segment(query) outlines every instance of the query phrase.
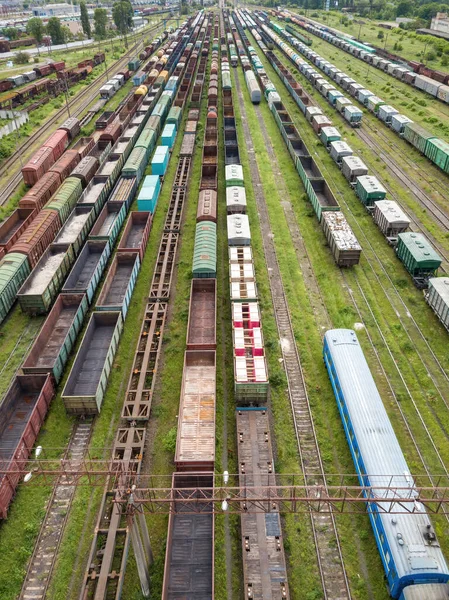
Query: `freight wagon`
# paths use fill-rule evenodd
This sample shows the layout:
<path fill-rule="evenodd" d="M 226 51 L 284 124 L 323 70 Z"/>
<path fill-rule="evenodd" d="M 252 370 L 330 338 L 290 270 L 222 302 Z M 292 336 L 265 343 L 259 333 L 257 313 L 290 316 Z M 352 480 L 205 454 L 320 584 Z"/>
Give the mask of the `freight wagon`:
<path fill-rule="evenodd" d="M 397 242 L 397 236 L 401 233 L 405 232 L 409 227 L 410 221 L 405 213 L 395 201 L 385 200 L 379 200 L 374 203 L 374 210 L 373 217 L 374 221 L 385 236 L 390 244 L 395 245 Z"/>
<path fill-rule="evenodd" d="M 37 183 L 33 185 L 21 199 L 19 202 L 19 208 L 28 209 L 34 209 L 41 210 L 45 204 L 52 196 L 56 191 L 61 183 L 60 177 L 55 173 L 48 173 L 43 174 Z"/>
<path fill-rule="evenodd" d="M 194 514 L 181 502 L 174 502 L 169 518 L 162 596 L 162 600 L 170 600 L 177 596 L 182 595 L 194 598 L 214 598 L 214 516 L 213 503 L 203 504 L 204 510 L 199 513 Z M 210 494 L 214 486 L 214 472 L 190 473 L 182 472 L 173 474 L 171 493 L 173 500 L 184 498 L 187 490 L 198 490 L 197 494 L 204 498 L 204 494 Z"/>
<path fill-rule="evenodd" d="M 429 279 L 435 275 L 442 262 L 441 257 L 435 252 L 430 244 L 422 234 L 413 232 L 407 232 L 398 234 L 398 242 L 396 248 L 396 254 L 412 277 L 415 284 L 419 289 L 427 288 Z"/>
<path fill-rule="evenodd" d="M 20 288 L 30 273 L 30 265 L 26 255 L 21 253 L 9 252 L 0 262 L 0 323 L 3 322 L 15 302 L 17 293 Z"/>
<path fill-rule="evenodd" d="M 54 397 L 55 391 L 50 375 L 16 375 L 0 406 L 0 458 L 3 464 L 2 470 L 6 473 L 0 478 L 0 517 L 4 519 L 7 517 L 7 511 L 21 477 L 18 473 L 7 473 L 23 470 L 24 462 L 28 460 L 46 415 L 50 403 Z"/>
<path fill-rule="evenodd" d="M 66 222 L 56 237 L 52 245 L 54 248 L 62 245 L 71 246 L 76 259 L 90 231 L 95 220 L 95 211 L 93 207 L 86 207 L 77 205 L 69 216 Z"/>
<path fill-rule="evenodd" d="M 107 241 L 96 241 L 88 240 L 75 263 L 62 289 L 61 293 L 70 295 L 82 293 L 86 295 L 89 304 L 91 303 L 108 260 L 111 253 L 111 247 Z"/>
<path fill-rule="evenodd" d="M 93 208 L 97 217 L 103 207 L 110 190 L 107 176 L 95 176 L 93 180 L 88 185 L 82 194 L 77 203 L 78 206 Z"/>
<path fill-rule="evenodd" d="M 196 224 L 196 229 L 194 250 L 192 271 L 193 277 L 206 278 L 216 278 L 217 246 L 216 223 L 209 221 L 204 221 Z"/>
<path fill-rule="evenodd" d="M 103 241 L 107 241 L 110 247 L 111 252 L 126 215 L 126 202 L 106 202 L 95 223 L 89 235 L 89 240 Z"/>
<path fill-rule="evenodd" d="M 62 399 L 67 412 L 71 414 L 99 414 L 121 334 L 123 327 L 123 321 L 121 312 L 94 312 L 91 317 L 62 394 Z"/>
<path fill-rule="evenodd" d="M 57 211 L 43 209 L 38 214 L 25 231 L 11 248 L 10 252 L 15 253 L 21 253 L 27 257 L 30 269 L 33 269 L 45 251 L 55 238 L 61 226 L 59 214 Z"/>
<path fill-rule="evenodd" d="M 2 223 L 0 225 L 0 252 L 3 250 L 5 254 L 6 254 L 32 221 L 37 214 L 37 209 L 30 209 L 18 208 L 12 212 L 10 216 Z"/>
<path fill-rule="evenodd" d="M 212 278 L 210 279 L 192 279 L 190 296 L 189 313 L 186 344 L 187 350 L 216 350 L 216 280 Z"/>
<path fill-rule="evenodd" d="M 123 252 L 128 253 L 133 252 L 137 252 L 142 263 L 143 260 L 152 224 L 152 213 L 148 211 L 132 211 L 129 216 L 117 248 L 117 252 Z"/>
<path fill-rule="evenodd" d="M 55 300 L 74 261 L 74 255 L 72 247 L 68 245 L 57 247 L 51 245 L 45 252 L 33 269 L 30 275 L 17 293 L 17 298 L 23 312 L 31 315 L 46 314 Z"/>
<path fill-rule="evenodd" d="M 136 253 L 127 253 L 121 252 L 116 254 L 108 271 L 99 296 L 95 306 L 95 310 L 113 312 L 120 311 L 124 320 L 126 316 L 133 291 L 140 268 L 140 256 Z"/>
<path fill-rule="evenodd" d="M 57 384 L 60 380 L 83 323 L 88 307 L 88 302 L 85 293 L 80 294 L 60 294 L 43 325 L 41 330 L 22 366 L 23 373 L 30 375 L 51 373 Z"/>
<path fill-rule="evenodd" d="M 209 350 L 194 351 L 188 350 L 185 354 L 179 411 L 177 439 L 174 462 L 178 471 L 213 471 L 215 463 L 215 412 L 216 390 L 216 364 L 215 351 Z"/>
<path fill-rule="evenodd" d="M 428 282 L 428 289 L 425 295 L 425 298 L 429 305 L 433 310 L 445 328 L 449 331 L 449 277 L 442 277 L 440 278 L 430 278 Z"/>

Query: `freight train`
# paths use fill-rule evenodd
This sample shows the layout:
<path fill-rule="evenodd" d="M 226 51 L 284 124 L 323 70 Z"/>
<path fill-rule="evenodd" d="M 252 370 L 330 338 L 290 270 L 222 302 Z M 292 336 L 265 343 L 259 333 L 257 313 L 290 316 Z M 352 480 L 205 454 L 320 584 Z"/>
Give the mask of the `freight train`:
<path fill-rule="evenodd" d="M 112 152 L 102 152 L 103 159 L 92 181 L 71 175 L 66 181 L 65 195 L 58 200 L 57 195 L 50 197 L 52 207 L 40 211 L 32 224 L 41 219 L 40 233 L 22 235 L 0 264 L 2 320 L 13 301 L 13 292 L 29 274 L 31 260 L 37 264 L 19 294 L 24 307 L 32 312 L 48 311 L 66 275 L 57 270 L 62 262 L 69 266 L 78 253 L 78 259 L 23 365 L 24 374 L 16 377 L 2 404 L 6 411 L 0 438 L 7 432 L 9 453 L 3 456 L 14 470 L 17 459 L 22 461 L 28 458 L 55 390 L 55 385 L 60 379 L 121 227 L 137 188 L 137 181 L 143 172 L 141 164 L 123 157 L 132 155 L 132 147 L 141 143 L 145 151 L 140 159 L 146 165 L 155 142 L 153 136 L 146 136 L 146 127 L 156 123 L 159 134 L 163 120 L 169 115 L 173 92 L 164 96 L 163 86 L 151 86 L 150 92 L 129 110 L 129 102 L 123 101 L 116 114 L 123 123 L 124 137 L 129 147 L 115 145 Z M 99 412 L 131 295 L 149 234 L 152 212 L 133 212 L 122 236 L 117 253 L 108 272 L 63 392 L 64 401 L 69 412 L 86 414 Z M 192 49 L 187 39 L 188 24 L 166 48 L 172 52 L 167 67 L 179 78 Z M 16 475 L 0 480 L 0 517 L 5 518 L 20 477 Z M 49 260 L 46 269 L 39 269 L 39 262 L 47 259 L 46 252 L 58 261 Z M 94 371 L 89 353 L 92 344 L 96 344 Z M 50 245 L 63 222 L 68 226 L 61 229 L 57 243 Z M 33 235 L 38 235 L 38 241 L 33 244 Z M 126 132 L 132 130 L 134 135 L 127 137 Z M 170 100 L 161 105 L 162 97 Z M 179 123 L 179 115 L 175 113 L 175 120 Z M 58 143 L 63 142 L 59 132 Z M 79 374 L 84 378 L 81 385 Z M 74 391 L 81 395 L 73 396 Z"/>
<path fill-rule="evenodd" d="M 347 329 L 336 329 L 325 332 L 323 355 L 360 485 L 366 487 L 372 486 L 397 488 L 394 493 L 397 500 L 401 497 L 416 498 L 412 515 L 404 504 L 395 507 L 399 514 L 388 514 L 389 502 L 381 500 L 386 493 L 372 492 L 370 497 L 378 497 L 378 502 L 368 504 L 367 509 L 391 596 L 403 600 L 442 600 L 448 597 L 449 570 L 431 522 L 424 507 L 419 501 L 419 495 L 378 390 L 355 332 Z"/>
<path fill-rule="evenodd" d="M 365 107 L 381 121 L 413 146 L 444 172 L 449 174 L 449 144 L 431 133 L 395 108 L 387 103 L 326 60 L 299 41 L 285 29 L 270 21 L 268 26 L 289 42 L 304 56 Z M 347 120 L 347 112 L 352 119 L 352 115 L 358 115 L 357 121 L 361 121 L 362 112 L 351 104 L 333 85 L 321 78 L 314 68 L 309 65 L 290 49 L 281 40 L 277 39 L 278 45 L 289 53 L 290 59 L 332 105 L 336 106 Z M 397 78 L 402 68 L 396 67 L 387 71 Z M 416 78 L 415 84 L 420 89 L 426 89 L 421 86 L 421 79 Z M 267 25 L 261 25 L 265 32 L 271 32 Z M 440 91 L 447 87 L 448 100 L 449 102 L 449 86 L 441 86 Z M 440 85 L 433 81 L 430 85 L 434 88 Z"/>
<path fill-rule="evenodd" d="M 9 109 L 12 103 L 13 108 L 22 105 L 31 98 L 44 95 L 47 96 L 56 96 L 63 92 L 67 86 L 71 86 L 85 78 L 91 73 L 93 68 L 104 61 L 105 57 L 104 53 L 96 53 L 93 59 L 86 60 L 79 63 L 77 67 L 65 69 L 65 61 L 55 62 L 35 68 L 31 71 L 27 73 L 6 79 L 0 81 L 0 91 L 7 91 L 17 87 L 20 88 L 9 93 L 0 96 L 0 108 Z M 48 76 L 55 73 L 57 78 L 49 78 Z M 29 85 L 22 86 L 29 81 Z"/>
<path fill-rule="evenodd" d="M 241 54 L 242 67 L 246 70 L 253 68 L 275 120 L 289 151 L 296 168 L 305 188 L 307 196 L 310 201 L 330 247 L 334 259 L 338 266 L 349 267 L 359 263 L 361 252 L 361 247 L 340 208 L 338 203 L 333 193 L 300 136 L 292 118 L 281 101 L 280 97 L 274 85 L 268 78 L 262 63 L 258 57 L 256 51 L 250 44 L 241 24 L 241 20 L 246 21 L 247 27 L 255 26 L 255 22 L 247 20 L 247 16 L 241 12 L 232 14 L 237 29 L 234 33 L 237 47 L 242 47 L 247 54 L 249 61 L 244 60 Z M 311 101 L 296 83 L 294 97 L 303 113 Z M 259 44 L 282 78 L 284 74 L 278 69 L 279 62 L 275 56 L 260 38 Z M 314 128 L 319 135 L 324 126 L 323 122 L 315 118 Z M 284 80 L 288 88 L 293 90 L 291 83 L 293 77 Z M 310 121 L 314 118 L 310 114 Z"/>
<path fill-rule="evenodd" d="M 349 145 L 342 140 L 339 132 L 327 118 L 323 118 L 321 109 L 313 105 L 313 100 L 298 84 L 291 73 L 282 64 L 275 54 L 263 48 L 267 58 L 286 86 L 298 106 L 314 129 L 366 209 L 373 214 L 374 220 L 391 245 L 395 245 L 397 255 L 419 289 L 427 288 L 429 278 L 434 277 L 442 262 L 441 258 L 422 234 L 407 231 L 410 221 L 397 203 L 385 199 L 387 192 L 377 178 L 368 174 L 368 168 L 353 152 Z M 295 141 L 296 147 L 289 148 L 292 157 L 298 153 L 296 166 L 307 190 L 307 181 L 311 178 L 315 180 L 319 171 L 311 156 L 304 156 L 304 146 Z M 272 30 L 261 23 L 263 32 L 274 39 L 286 56 L 310 79 L 316 72 L 288 48 Z M 287 117 L 284 109 L 278 119 L 278 124 L 284 127 Z M 325 215 L 324 227 L 337 217 Z M 293 143 L 292 130 L 288 132 L 288 145 Z M 338 107 L 341 99 L 337 97 L 334 101 Z M 341 224 L 337 221 L 334 226 L 338 229 Z M 277 106 L 271 97 L 271 106 Z M 242 13 L 244 19 L 248 18 L 246 14 Z"/>

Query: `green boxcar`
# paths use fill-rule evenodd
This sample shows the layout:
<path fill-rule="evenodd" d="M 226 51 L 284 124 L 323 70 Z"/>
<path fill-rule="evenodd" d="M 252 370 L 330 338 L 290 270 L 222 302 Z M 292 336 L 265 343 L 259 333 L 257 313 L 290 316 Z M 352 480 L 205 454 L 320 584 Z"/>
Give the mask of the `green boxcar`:
<path fill-rule="evenodd" d="M 159 116 L 163 122 L 169 110 L 170 106 L 171 99 L 167 96 L 161 96 L 153 111 L 152 112 L 152 116 Z"/>
<path fill-rule="evenodd" d="M 18 291 L 30 273 L 30 268 L 28 260 L 24 254 L 12 252 L 7 254 L 0 263 L 0 324 L 5 319 L 9 311 L 15 302 Z"/>
<path fill-rule="evenodd" d="M 127 178 L 136 177 L 137 183 L 138 185 L 146 169 L 148 162 L 147 148 L 143 147 L 135 147 L 132 151 L 129 157 L 122 170 L 122 177 Z"/>
<path fill-rule="evenodd" d="M 80 198 L 83 191 L 81 179 L 74 177 L 67 178 L 45 206 L 46 209 L 56 210 L 59 214 L 61 223 L 65 222 L 74 208 L 77 202 Z"/>
<path fill-rule="evenodd" d="M 434 138 L 427 140 L 424 155 L 428 158 L 441 169 L 445 172 L 449 174 L 449 144 L 441 139 Z"/>
<path fill-rule="evenodd" d="M 238 186 L 242 187 L 244 186 L 243 169 L 241 165 L 226 165 L 225 170 L 225 175 L 226 187 Z"/>
<path fill-rule="evenodd" d="M 72 349 L 76 342 L 78 334 L 81 329 L 85 316 L 88 310 L 88 301 L 85 294 L 60 294 L 57 299 L 26 359 L 22 365 L 22 369 L 25 374 L 43 374 L 51 372 L 58 384 L 61 378 Z"/>
<path fill-rule="evenodd" d="M 17 294 L 18 301 L 23 312 L 31 315 L 46 314 L 50 308 L 57 296 L 75 259 L 72 245 L 64 250 L 50 246 L 42 256 L 29 276 Z"/>
<path fill-rule="evenodd" d="M 226 90 L 230 90 L 232 89 L 232 85 L 230 73 L 231 72 L 225 71 L 223 72 L 222 73 L 222 89 Z"/>
<path fill-rule="evenodd" d="M 436 139 L 436 136 L 435 136 L 416 123 L 412 122 L 410 123 L 406 123 L 403 136 L 405 139 L 422 153 L 424 154 L 428 141 L 432 139 Z"/>
<path fill-rule="evenodd" d="M 435 274 L 442 262 L 441 257 L 435 252 L 425 236 L 420 233 L 412 232 L 407 232 L 398 234 L 398 242 L 396 248 L 397 255 L 409 273 L 415 277 L 427 277 Z"/>
<path fill-rule="evenodd" d="M 365 206 L 373 206 L 375 201 L 385 199 L 387 191 L 374 176 L 365 175 L 357 178 L 356 191 L 357 195 Z"/>
<path fill-rule="evenodd" d="M 154 149 L 157 142 L 157 134 L 155 130 L 151 129 L 147 129 L 145 128 L 142 133 L 139 137 L 136 143 L 135 148 L 145 148 L 146 150 L 147 161 L 148 161 Z"/>
<path fill-rule="evenodd" d="M 216 224 L 212 222 L 204 221 L 196 224 L 196 231 L 192 271 L 193 277 L 200 278 L 216 278 L 217 251 L 217 247 Z"/>
<path fill-rule="evenodd" d="M 136 71 L 138 70 L 140 65 L 140 61 L 138 57 L 133 57 L 128 63 L 128 69 L 131 71 Z"/>
<path fill-rule="evenodd" d="M 179 129 L 179 126 L 181 122 L 182 116 L 182 110 L 181 108 L 177 106 L 173 106 L 170 110 L 168 114 L 167 120 L 167 124 L 175 124 L 177 129 Z"/>

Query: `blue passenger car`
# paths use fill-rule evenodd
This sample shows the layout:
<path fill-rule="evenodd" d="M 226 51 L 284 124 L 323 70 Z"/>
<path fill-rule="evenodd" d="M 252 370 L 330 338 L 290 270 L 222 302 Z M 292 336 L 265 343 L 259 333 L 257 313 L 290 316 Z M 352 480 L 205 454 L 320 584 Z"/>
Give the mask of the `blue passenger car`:
<path fill-rule="evenodd" d="M 395 492 L 397 496 L 416 497 L 413 515 L 408 511 L 405 504 L 395 506 L 395 514 L 388 514 L 389 503 L 380 501 L 368 504 L 368 512 L 392 597 L 402 600 L 441 600 L 448 597 L 449 570 L 429 518 L 423 505 L 419 503 L 418 491 L 414 489 L 414 482 L 356 335 L 353 330 L 338 329 L 326 331 L 323 354 L 360 484 L 364 486 L 393 487 L 402 489 Z"/>

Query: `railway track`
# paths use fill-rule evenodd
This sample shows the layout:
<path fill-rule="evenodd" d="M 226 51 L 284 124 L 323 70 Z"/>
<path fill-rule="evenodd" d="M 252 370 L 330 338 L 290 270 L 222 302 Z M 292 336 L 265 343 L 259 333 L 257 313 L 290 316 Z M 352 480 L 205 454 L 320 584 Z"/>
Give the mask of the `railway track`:
<path fill-rule="evenodd" d="M 372 135 L 363 129 L 355 129 L 354 131 L 358 136 L 374 153 L 378 157 L 382 160 L 393 177 L 412 194 L 423 208 L 431 214 L 437 224 L 445 231 L 449 231 L 449 218 L 445 211 L 421 187 L 405 174 L 400 166 L 394 159 L 391 154 L 386 154 L 385 150 L 375 140 Z M 440 198 L 442 203 L 447 202 L 447 189 L 441 184 L 436 184 L 440 191 L 436 190 Z M 376 130 L 374 135 L 379 135 L 387 143 L 391 144 L 384 132 Z M 427 237 L 431 237 L 432 244 L 442 253 L 440 245 L 435 239 L 426 232 Z M 382 182 L 385 187 L 399 204 L 403 206 L 389 186 Z M 415 224 L 420 231 L 426 231 L 415 216 L 414 220 Z M 416 171 L 416 165 L 405 156 L 401 157 Z M 285 55 L 276 47 L 275 54 L 280 58 L 285 59 Z M 429 180 L 420 169 L 417 174 L 422 179 Z M 404 151 L 395 145 L 395 151 L 400 154 Z M 380 180 L 382 181 L 382 175 L 374 168 L 371 169 L 379 175 Z M 340 119 L 346 127 L 346 122 L 338 112 Z M 312 86 L 313 91 L 318 91 L 313 86 Z M 409 213 L 408 207 L 404 208 Z M 297 65 L 294 66 L 297 73 Z M 312 64 L 309 60 L 307 64 Z"/>
<path fill-rule="evenodd" d="M 12 174 L 11 178 L 0 192 L 0 206 L 5 204 L 20 184 L 22 180 L 21 167 L 17 160 L 17 156 L 20 151 L 22 158 L 22 163 L 25 164 L 35 147 L 49 132 L 58 121 L 67 109 L 65 104 L 58 112 L 51 117 L 17 149 L 15 153 L 8 159 L 3 164 L 0 168 L 0 179 L 7 175 Z M 68 104 L 71 117 L 78 117 L 86 110 L 97 95 L 99 90 L 103 83 L 100 76 L 78 93 Z M 114 70 L 119 69 L 126 64 L 129 56 L 134 55 L 144 42 L 140 41 L 135 43 L 110 69 Z M 151 36 L 163 26 L 161 24 L 145 32 Z"/>
<path fill-rule="evenodd" d="M 259 215 L 265 258 L 270 280 L 270 286 L 286 375 L 303 475 L 309 485 L 326 485 L 325 476 L 299 356 L 297 349 L 287 301 L 284 290 L 273 240 L 266 203 L 255 155 L 251 133 L 248 125 L 244 100 L 239 80 L 234 77 L 239 99 L 246 145 L 249 158 L 251 176 Z M 331 600 L 351 599 L 349 584 L 344 566 L 335 520 L 333 513 L 311 513 L 310 518 L 317 554 L 318 567 L 325 598 Z"/>
<path fill-rule="evenodd" d="M 323 164 L 322 168 L 326 173 L 326 179 L 332 182 L 335 189 L 357 224 L 361 235 L 365 241 L 364 252 L 369 252 L 370 258 L 368 263 L 376 279 L 378 286 L 382 289 L 385 296 L 398 317 L 410 343 L 418 356 L 430 377 L 445 407 L 449 409 L 446 397 L 449 393 L 447 386 L 449 379 L 447 374 L 443 366 L 430 345 L 426 337 L 416 321 L 413 317 L 404 299 L 386 270 L 383 262 L 366 236 L 364 231 L 360 226 L 356 217 L 345 200 L 343 195 L 338 188 L 327 168 Z M 431 355 L 432 360 L 425 362 L 418 345 L 424 344 L 424 350 Z M 373 267 L 373 261 L 380 267 L 382 277 L 386 278 L 386 285 L 381 280 L 378 274 Z M 439 422 L 441 422 L 434 410 L 430 405 L 429 408 L 434 414 L 435 419 Z M 414 326 L 410 329 L 408 325 L 410 322 Z M 446 388 L 443 392 L 441 388 L 442 385 Z M 447 432 L 442 428 L 446 436 Z"/>
<path fill-rule="evenodd" d="M 27 570 L 24 582 L 18 600 L 44 600 L 46 595 L 56 560 L 58 550 L 67 521 L 75 491 L 76 485 L 68 485 L 69 477 L 62 475 L 55 486 L 48 502 L 46 512 Z M 92 429 L 92 421 L 78 421 L 74 428 L 72 435 L 63 459 L 70 461 L 69 471 L 77 469 L 81 464 L 88 446 Z"/>

